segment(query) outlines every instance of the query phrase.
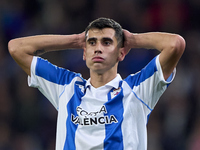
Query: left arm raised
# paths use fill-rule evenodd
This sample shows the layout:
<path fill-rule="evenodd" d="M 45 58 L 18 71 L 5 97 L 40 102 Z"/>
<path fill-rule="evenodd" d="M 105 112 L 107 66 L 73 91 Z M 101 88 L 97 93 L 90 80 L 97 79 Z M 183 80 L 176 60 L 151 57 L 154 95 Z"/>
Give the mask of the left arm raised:
<path fill-rule="evenodd" d="M 154 32 L 135 34 L 128 32 L 130 31 L 124 30 L 124 34 L 125 38 L 124 48 L 127 54 L 131 47 L 132 48 L 141 48 L 152 49 L 156 49 L 161 52 L 160 55 L 159 59 L 162 69 L 165 80 L 169 77 L 173 70 L 176 66 L 183 53 L 185 49 L 185 40 L 180 35 L 168 33 L 160 32 Z"/>

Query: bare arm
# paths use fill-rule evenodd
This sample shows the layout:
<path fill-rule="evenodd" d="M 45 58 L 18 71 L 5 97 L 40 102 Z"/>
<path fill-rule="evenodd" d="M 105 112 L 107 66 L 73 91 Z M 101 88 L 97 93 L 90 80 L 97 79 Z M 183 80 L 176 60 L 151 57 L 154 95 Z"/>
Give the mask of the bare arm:
<path fill-rule="evenodd" d="M 68 35 L 41 35 L 25 37 L 21 38 L 17 38 L 10 41 L 9 40 L 8 47 L 9 51 L 14 60 L 18 63 L 21 68 L 29 75 L 30 75 L 30 68 L 33 56 L 36 55 L 40 55 L 46 52 L 58 50 L 63 50 L 77 48 L 84 48 L 85 44 L 85 36 L 84 32 L 80 34 Z"/>
<path fill-rule="evenodd" d="M 169 77 L 173 70 L 176 66 L 183 53 L 185 49 L 185 41 L 180 35 L 167 33 L 159 32 L 153 32 L 137 34 L 130 33 L 129 31 L 125 30 L 124 31 L 125 39 L 124 48 L 127 53 L 129 52 L 130 48 L 139 48 L 156 49 L 161 52 L 160 55 L 159 59 L 165 79 L 166 79 Z"/>

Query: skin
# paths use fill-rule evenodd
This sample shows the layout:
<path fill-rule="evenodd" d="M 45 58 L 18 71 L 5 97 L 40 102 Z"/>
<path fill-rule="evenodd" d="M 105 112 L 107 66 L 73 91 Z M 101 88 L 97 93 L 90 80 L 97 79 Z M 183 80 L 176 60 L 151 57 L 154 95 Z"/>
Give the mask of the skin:
<path fill-rule="evenodd" d="M 185 41 L 180 35 L 161 32 L 150 32 L 146 33 L 134 34 L 126 30 L 123 30 L 125 39 L 123 48 L 117 47 L 118 43 L 115 37 L 115 31 L 110 28 L 106 28 L 101 30 L 95 29 L 90 29 L 86 37 L 84 32 L 79 34 L 67 35 L 40 35 L 18 38 L 11 40 L 8 44 L 8 48 L 10 53 L 13 58 L 19 65 L 29 76 L 31 75 L 30 70 L 32 60 L 34 55 L 37 55 L 51 51 L 63 50 L 72 49 L 84 49 L 83 58 L 86 62 L 86 64 L 90 70 L 91 84 L 96 88 L 104 85 L 116 77 L 117 73 L 117 67 L 120 60 L 121 62 L 131 49 L 137 48 L 156 49 L 160 51 L 160 55 L 159 59 L 165 80 L 169 77 L 173 70 L 175 68 L 185 49 Z"/>
<path fill-rule="evenodd" d="M 99 87 L 107 83 L 116 77 L 117 73 L 117 70 L 118 62 L 123 60 L 125 56 L 124 50 L 123 49 L 118 47 L 118 42 L 115 36 L 115 31 L 111 28 L 105 28 L 101 30 L 99 29 L 90 29 L 88 32 L 86 40 L 86 48 L 84 48 L 84 51 L 83 58 L 86 62 L 87 67 L 90 69 L 91 84 L 95 87 Z"/>
<path fill-rule="evenodd" d="M 8 49 L 11 55 L 18 65 L 30 76 L 31 76 L 30 69 L 32 60 L 34 55 L 40 55 L 47 52 L 60 50 L 73 49 L 77 49 L 84 48 L 85 46 L 85 34 L 84 32 L 79 34 L 65 35 L 40 35 L 24 37 L 13 39 L 9 41 L 8 45 Z"/>
<path fill-rule="evenodd" d="M 126 39 L 124 45 L 125 45 L 124 48 L 127 54 L 130 50 L 130 48 L 139 48 L 154 49 L 158 49 L 156 50 L 160 51 L 160 55 L 159 59 L 163 73 L 164 78 L 166 81 L 169 76 L 170 76 L 174 69 L 177 65 L 185 49 L 185 44 L 186 46 L 185 40 L 180 35 L 168 33 L 160 32 L 152 32 L 137 34 L 133 34 L 126 30 L 124 30 L 124 34 Z"/>

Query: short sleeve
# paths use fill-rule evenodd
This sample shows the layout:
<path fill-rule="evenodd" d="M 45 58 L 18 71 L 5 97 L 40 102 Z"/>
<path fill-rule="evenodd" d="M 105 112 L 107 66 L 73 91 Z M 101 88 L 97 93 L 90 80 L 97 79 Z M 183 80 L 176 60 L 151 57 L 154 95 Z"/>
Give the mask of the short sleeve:
<path fill-rule="evenodd" d="M 35 69 L 37 61 L 37 57 L 34 56 L 31 64 L 31 76 L 28 76 L 28 85 L 31 87 L 37 87 L 38 86 L 37 83 L 35 76 Z"/>
<path fill-rule="evenodd" d="M 46 60 L 43 59 L 39 57 L 34 56 L 31 65 L 31 76 L 28 76 L 28 84 L 30 87 L 34 87 L 39 89 L 42 94 L 51 102 L 56 109 L 58 109 L 59 103 L 59 97 L 62 92 L 65 85 L 70 84 L 74 77 L 79 76 L 81 76 L 79 74 L 75 73 L 63 68 L 57 66 L 52 64 Z"/>
<path fill-rule="evenodd" d="M 174 70 L 168 79 L 166 81 L 164 78 L 161 66 L 159 60 L 159 56 L 161 55 L 158 55 L 147 64 L 142 70 L 135 74 L 129 75 L 125 80 L 129 85 L 132 89 L 133 91 L 141 101 L 146 104 L 149 108 L 153 109 L 161 96 L 167 88 L 174 78 L 176 73 L 176 69 L 174 69 Z"/>

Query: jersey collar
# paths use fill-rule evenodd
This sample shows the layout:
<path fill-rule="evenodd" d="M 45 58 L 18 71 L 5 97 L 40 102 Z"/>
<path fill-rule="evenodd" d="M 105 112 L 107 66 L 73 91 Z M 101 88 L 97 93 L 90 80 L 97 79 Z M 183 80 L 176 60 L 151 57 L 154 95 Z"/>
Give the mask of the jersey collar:
<path fill-rule="evenodd" d="M 110 86 L 108 87 L 114 87 L 115 89 L 119 88 L 119 83 L 122 79 L 120 75 L 121 74 L 117 74 L 117 76 L 112 80 L 103 86 L 102 86 L 98 88 L 106 87 Z M 86 83 L 86 88 L 90 87 L 89 88 L 92 86 L 90 82 L 91 79 L 89 78 Z"/>

